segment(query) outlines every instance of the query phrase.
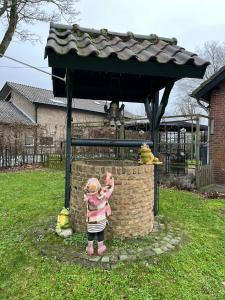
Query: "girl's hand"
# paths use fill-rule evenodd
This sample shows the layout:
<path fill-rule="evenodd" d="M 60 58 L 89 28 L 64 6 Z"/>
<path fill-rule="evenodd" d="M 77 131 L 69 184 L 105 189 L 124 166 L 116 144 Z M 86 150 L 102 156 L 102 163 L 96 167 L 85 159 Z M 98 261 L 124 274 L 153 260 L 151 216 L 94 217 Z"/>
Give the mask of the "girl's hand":
<path fill-rule="evenodd" d="M 105 184 L 107 186 L 113 186 L 114 184 L 114 180 L 112 176 L 112 173 L 108 172 L 106 173 Z"/>

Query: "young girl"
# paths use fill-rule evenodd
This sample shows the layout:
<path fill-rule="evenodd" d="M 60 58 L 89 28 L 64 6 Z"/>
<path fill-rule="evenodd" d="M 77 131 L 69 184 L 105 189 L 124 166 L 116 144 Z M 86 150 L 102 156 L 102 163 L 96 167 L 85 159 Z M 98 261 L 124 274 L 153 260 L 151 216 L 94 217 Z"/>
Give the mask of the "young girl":
<path fill-rule="evenodd" d="M 98 247 L 98 255 L 103 255 L 106 250 L 106 246 L 104 244 L 104 232 L 107 222 L 107 218 L 111 213 L 111 209 L 109 205 L 108 201 L 113 191 L 114 187 L 114 180 L 110 172 L 105 177 L 105 182 L 106 186 L 102 189 L 99 180 L 96 178 L 90 178 L 87 183 L 85 187 L 86 192 L 84 196 L 84 200 L 87 205 L 87 225 L 88 245 L 86 249 L 88 255 L 93 255 L 94 253 L 93 243 L 96 235 L 97 235 Z"/>

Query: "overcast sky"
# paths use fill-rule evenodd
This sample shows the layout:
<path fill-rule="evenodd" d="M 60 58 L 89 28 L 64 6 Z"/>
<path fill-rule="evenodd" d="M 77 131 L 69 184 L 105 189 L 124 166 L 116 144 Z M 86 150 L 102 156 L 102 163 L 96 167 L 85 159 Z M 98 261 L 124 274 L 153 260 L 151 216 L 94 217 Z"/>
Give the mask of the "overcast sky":
<path fill-rule="evenodd" d="M 225 0 L 207 0 L 203 1 L 197 0 L 172 0 L 168 1 L 164 0 L 158 0 L 156 1 L 148 0 L 82 0 L 77 4 L 77 8 L 80 12 L 79 21 L 80 26 L 99 29 L 106 28 L 113 31 L 122 32 L 131 31 L 135 33 L 146 34 L 154 33 L 159 36 L 171 38 L 176 37 L 179 45 L 191 51 L 195 52 L 197 47 L 203 45 L 205 41 L 209 41 L 213 40 L 224 41 L 225 37 L 225 19 L 224 15 L 225 7 Z M 13 41 L 5 54 L 13 57 L 38 67 L 47 67 L 47 60 L 44 60 L 44 49 L 49 30 L 49 24 L 37 24 L 31 28 L 32 31 L 41 35 L 42 43 L 32 45 L 28 42 L 21 42 Z M 0 89 L 6 81 L 11 81 L 43 88 L 52 89 L 51 77 L 30 69 L 23 68 L 18 64 L 3 58 L 0 61 Z M 170 97 L 169 113 L 173 113 L 174 93 Z M 0 39 L 3 32 L 0 27 Z M 42 69 L 47 71 L 49 69 Z"/>

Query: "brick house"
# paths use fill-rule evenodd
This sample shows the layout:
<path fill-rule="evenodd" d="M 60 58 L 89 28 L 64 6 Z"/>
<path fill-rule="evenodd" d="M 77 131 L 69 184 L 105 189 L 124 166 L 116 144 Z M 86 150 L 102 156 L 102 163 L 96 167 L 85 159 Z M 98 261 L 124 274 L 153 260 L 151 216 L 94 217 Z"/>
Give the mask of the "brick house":
<path fill-rule="evenodd" d="M 57 150 L 65 140 L 66 116 L 66 98 L 54 98 L 52 91 L 35 87 L 24 85 L 7 81 L 0 92 L 0 134 L 6 136 L 13 136 L 13 134 L 9 135 L 8 130 L 12 133 L 13 129 L 17 129 L 16 137 L 26 146 L 34 146 L 36 140 L 39 146 L 51 146 Z M 106 116 L 104 109 L 105 101 L 98 101 L 94 100 L 84 101 L 81 99 L 73 99 L 73 110 L 72 115 L 74 123 L 95 122 L 100 122 L 104 120 Z M 125 117 L 132 117 L 132 114 L 125 112 Z M 22 128 L 18 135 L 18 127 Z"/>
<path fill-rule="evenodd" d="M 213 175 L 215 183 L 225 185 L 225 65 L 211 77 L 207 80 L 202 83 L 197 89 L 193 91 L 192 96 L 199 101 L 204 101 L 208 106 L 210 121 L 209 146 L 209 159 L 212 164 L 213 168 Z"/>

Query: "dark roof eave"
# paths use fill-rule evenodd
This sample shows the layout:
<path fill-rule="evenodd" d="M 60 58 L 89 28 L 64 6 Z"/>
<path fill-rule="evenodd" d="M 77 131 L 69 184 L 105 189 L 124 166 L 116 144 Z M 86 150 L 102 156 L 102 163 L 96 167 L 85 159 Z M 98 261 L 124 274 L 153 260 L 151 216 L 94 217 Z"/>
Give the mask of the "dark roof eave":
<path fill-rule="evenodd" d="M 65 55 L 60 55 L 54 52 L 50 51 L 47 53 L 49 62 L 49 67 L 56 68 L 60 68 L 64 69 L 69 68 L 78 70 L 82 70 L 99 72 L 123 74 L 131 74 L 139 76 L 141 75 L 150 76 L 159 76 L 169 78 L 175 78 L 176 80 L 187 77 L 192 78 L 203 78 L 207 65 L 199 66 L 187 65 L 176 65 L 172 63 L 159 63 L 155 61 L 141 62 L 136 61 L 138 60 L 131 59 L 124 61 L 122 61 L 114 57 L 106 58 L 100 58 L 93 56 L 81 57 L 74 54 L 69 53 Z"/>
<path fill-rule="evenodd" d="M 209 103 L 212 90 L 216 88 L 219 83 L 224 80 L 225 80 L 225 66 L 218 71 L 212 75 L 209 79 L 205 81 L 196 89 L 192 92 L 191 96 L 199 100 L 200 100 L 204 101 Z"/>

